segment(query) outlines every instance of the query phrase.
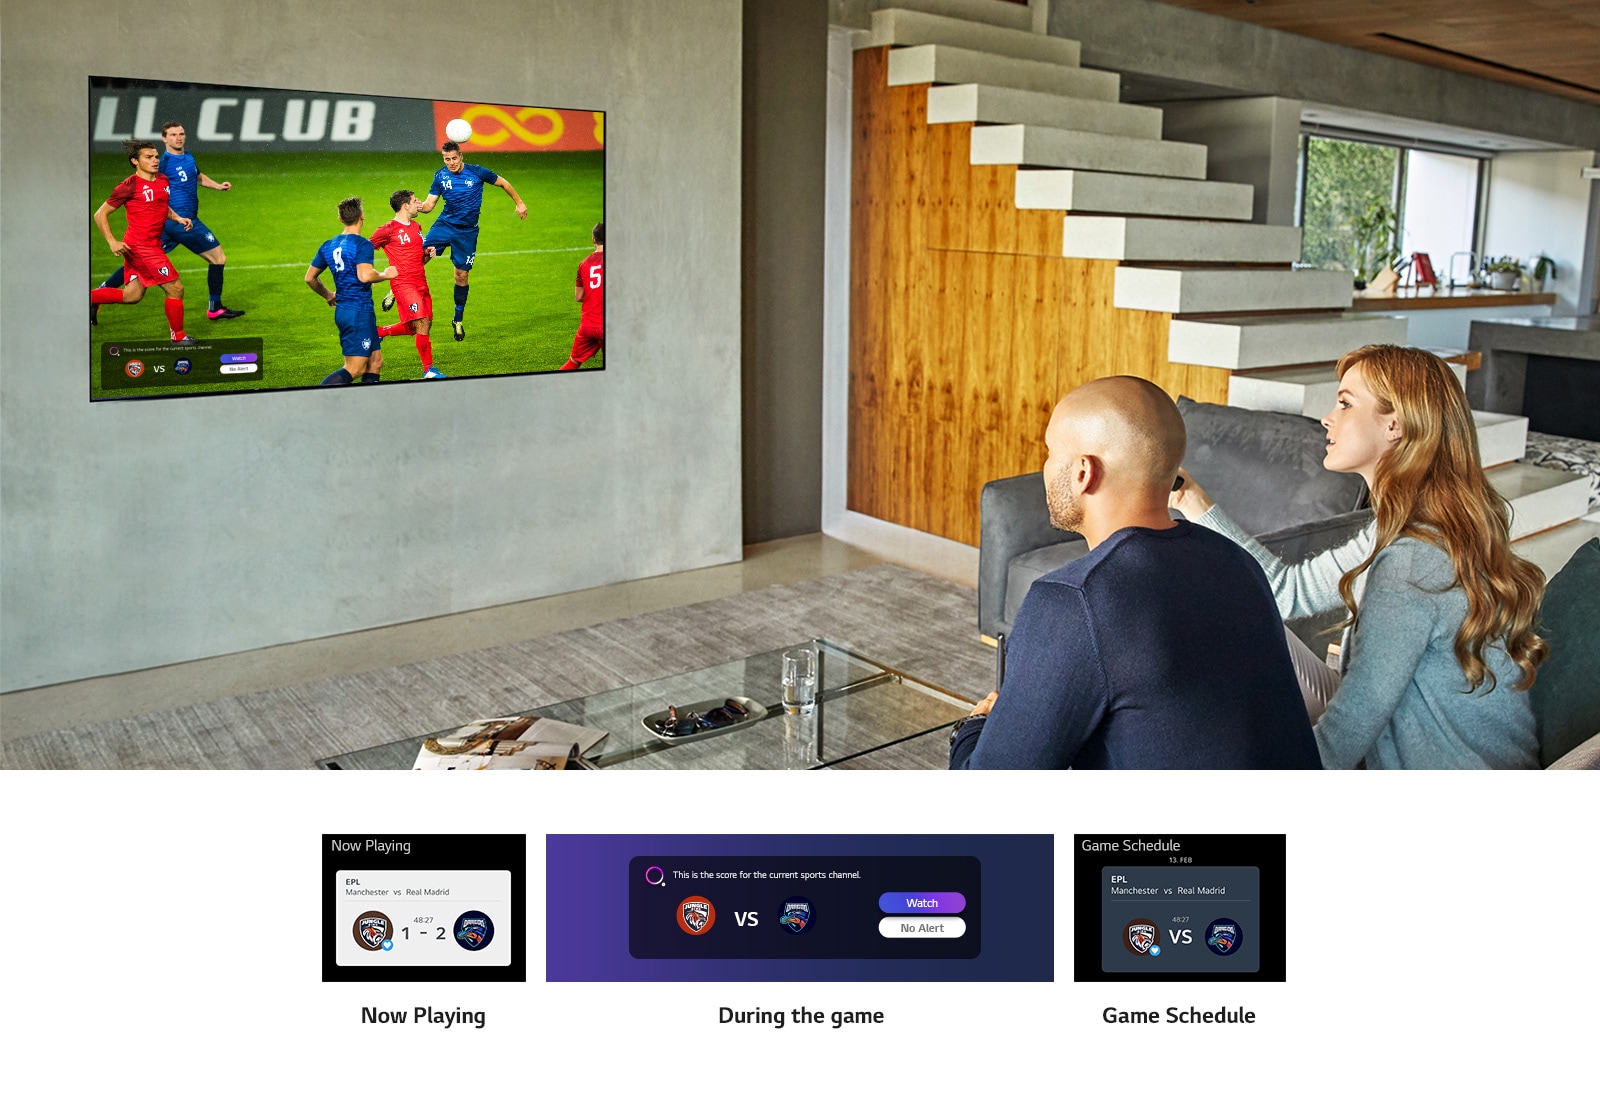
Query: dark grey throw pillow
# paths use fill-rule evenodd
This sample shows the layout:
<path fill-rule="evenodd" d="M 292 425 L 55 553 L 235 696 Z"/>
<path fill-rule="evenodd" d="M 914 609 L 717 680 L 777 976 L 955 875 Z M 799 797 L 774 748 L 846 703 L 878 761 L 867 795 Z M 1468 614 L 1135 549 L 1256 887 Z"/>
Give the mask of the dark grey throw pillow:
<path fill-rule="evenodd" d="M 1542 762 L 1546 767 L 1600 731 L 1600 642 L 1600 538 L 1587 541 L 1548 583 L 1540 611 L 1540 632 L 1550 643 L 1549 657 L 1538 671 L 1529 697 L 1536 720 Z"/>
<path fill-rule="evenodd" d="M 1365 504 L 1365 485 L 1359 476 L 1324 470 L 1325 432 L 1318 421 L 1300 416 L 1202 403 L 1180 396 L 1177 404 L 1186 426 L 1188 444 L 1184 467 L 1236 523 L 1255 536 L 1357 510 Z"/>

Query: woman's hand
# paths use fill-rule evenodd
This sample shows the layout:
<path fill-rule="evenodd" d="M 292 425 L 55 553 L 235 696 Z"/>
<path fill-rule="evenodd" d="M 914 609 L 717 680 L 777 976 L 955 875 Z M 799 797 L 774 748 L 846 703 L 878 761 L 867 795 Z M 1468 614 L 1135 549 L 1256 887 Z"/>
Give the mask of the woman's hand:
<path fill-rule="evenodd" d="M 1214 506 L 1214 503 L 1205 491 L 1181 466 L 1178 473 L 1182 485 L 1169 494 L 1169 508 L 1177 510 L 1189 521 L 1196 521 Z"/>

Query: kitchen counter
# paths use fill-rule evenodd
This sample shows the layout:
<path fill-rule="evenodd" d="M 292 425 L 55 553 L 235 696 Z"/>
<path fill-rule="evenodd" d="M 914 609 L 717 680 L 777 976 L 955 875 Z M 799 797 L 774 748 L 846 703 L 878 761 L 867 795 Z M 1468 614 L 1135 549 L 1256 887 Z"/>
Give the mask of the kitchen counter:
<path fill-rule="evenodd" d="M 1392 294 L 1369 296 L 1364 292 L 1355 292 L 1353 310 L 1376 312 L 1400 312 L 1424 310 L 1537 305 L 1554 306 L 1558 297 L 1552 292 L 1532 293 L 1495 291 L 1485 288 L 1418 288 L 1401 288 Z"/>
<path fill-rule="evenodd" d="M 1600 316 L 1505 319 L 1472 322 L 1469 345 L 1483 354 L 1481 367 L 1467 376 L 1467 396 L 1474 409 L 1528 415 L 1531 429 L 1548 434 L 1597 440 L 1600 434 Z"/>
<path fill-rule="evenodd" d="M 1557 302 L 1556 293 L 1518 293 L 1496 292 L 1488 289 L 1411 287 L 1381 296 L 1368 296 L 1363 292 L 1355 292 L 1351 311 L 1380 313 L 1406 317 L 1408 321 L 1408 344 L 1425 348 L 1463 350 L 1475 347 L 1469 343 L 1470 329 L 1477 320 L 1549 316 Z"/>

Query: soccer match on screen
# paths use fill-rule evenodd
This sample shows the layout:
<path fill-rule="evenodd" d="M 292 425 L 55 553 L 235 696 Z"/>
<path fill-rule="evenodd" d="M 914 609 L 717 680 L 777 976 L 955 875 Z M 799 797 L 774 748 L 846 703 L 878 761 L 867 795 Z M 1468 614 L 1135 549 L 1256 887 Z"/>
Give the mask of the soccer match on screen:
<path fill-rule="evenodd" d="M 596 111 L 95 77 L 89 81 L 90 173 L 89 354 L 92 399 L 329 387 L 604 368 L 604 114 Z"/>

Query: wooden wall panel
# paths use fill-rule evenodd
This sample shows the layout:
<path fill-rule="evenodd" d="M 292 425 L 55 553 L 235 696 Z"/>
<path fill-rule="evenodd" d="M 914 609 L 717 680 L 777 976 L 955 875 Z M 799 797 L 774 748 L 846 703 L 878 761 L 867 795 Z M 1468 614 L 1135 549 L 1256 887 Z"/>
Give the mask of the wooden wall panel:
<path fill-rule="evenodd" d="M 1117 309 L 1111 305 L 1115 262 L 1061 257 L 1061 212 L 1017 210 L 1013 203 L 1016 167 L 969 165 L 970 124 L 926 125 L 926 86 L 887 87 L 887 47 L 856 51 L 852 187 L 851 310 L 848 506 L 855 511 L 970 544 L 979 541 L 978 491 L 989 480 L 1037 470 L 1044 460 L 1043 431 L 1059 397 L 1093 378 L 1124 373 L 1151 379 L 1170 393 L 1218 403 L 1226 398 L 1227 371 L 1169 364 L 1165 358 L 1170 315 Z"/>

